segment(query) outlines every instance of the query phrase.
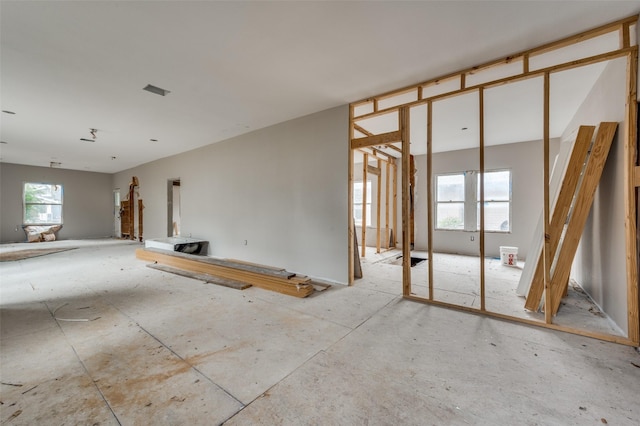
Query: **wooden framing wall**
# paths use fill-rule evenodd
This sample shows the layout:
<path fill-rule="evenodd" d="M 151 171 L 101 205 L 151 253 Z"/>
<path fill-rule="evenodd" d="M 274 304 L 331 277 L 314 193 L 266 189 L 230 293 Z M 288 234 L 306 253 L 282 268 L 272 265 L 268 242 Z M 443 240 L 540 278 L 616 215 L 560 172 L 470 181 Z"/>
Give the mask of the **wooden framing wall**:
<path fill-rule="evenodd" d="M 402 209 L 403 255 L 403 296 L 408 299 L 548 328 L 634 346 L 640 345 L 640 323 L 638 279 L 637 195 L 640 184 L 640 169 L 637 156 L 637 87 L 638 45 L 631 45 L 631 32 L 638 24 L 637 14 L 542 46 L 386 93 L 350 104 L 350 150 L 401 142 Z M 623 138 L 625 165 L 625 228 L 628 336 L 624 337 L 577 329 L 553 323 L 552 309 L 546 309 L 544 322 L 515 317 L 486 310 L 484 302 L 484 271 L 481 269 L 481 309 L 455 305 L 433 299 L 433 265 L 429 262 L 429 296 L 425 298 L 411 294 L 409 201 L 410 157 L 409 136 L 409 108 L 421 105 L 427 105 L 427 189 L 428 257 L 432 260 L 433 249 L 432 232 L 434 228 L 432 182 L 432 106 L 434 101 L 479 90 L 480 108 L 480 169 L 484 171 L 484 127 L 483 96 L 484 90 L 511 82 L 538 77 L 544 77 L 544 168 L 543 173 L 544 213 L 544 235 L 549 236 L 552 221 L 549 205 L 549 78 L 555 73 L 617 58 L 627 58 L 625 126 Z M 612 33 L 619 34 L 619 46 L 606 52 L 548 66 L 535 66 L 535 59 L 563 48 Z M 365 130 L 357 124 L 363 120 L 381 116 L 395 112 L 398 116 L 398 129 L 378 134 L 367 132 L 365 137 L 354 138 L 354 129 Z M 542 259 L 544 276 L 545 299 L 547 306 L 551 306 L 550 273 L 553 252 L 550 239 L 545 237 Z M 477 82 L 478 75 L 501 66 L 519 64 L 519 69 L 497 79 Z M 480 239 L 481 255 L 484 260 L 484 226 L 481 220 Z M 349 188 L 353 185 L 353 154 L 350 155 Z M 351 216 L 353 201 L 350 193 L 349 203 Z M 483 205 L 484 193 L 481 189 L 480 201 Z M 433 93 L 436 86 L 446 87 Z M 479 216 L 485 216 L 482 207 Z M 475 77 L 476 83 L 468 84 Z"/>

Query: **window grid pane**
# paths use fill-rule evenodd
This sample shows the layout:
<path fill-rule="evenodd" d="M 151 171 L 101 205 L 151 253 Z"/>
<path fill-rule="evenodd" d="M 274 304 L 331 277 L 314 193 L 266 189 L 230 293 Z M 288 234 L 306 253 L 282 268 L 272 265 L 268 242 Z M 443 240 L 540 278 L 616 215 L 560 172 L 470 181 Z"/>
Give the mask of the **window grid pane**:
<path fill-rule="evenodd" d="M 455 203 L 438 203 L 436 211 L 436 229 L 447 229 L 460 230 L 464 229 L 464 203 L 457 202 Z"/>
<path fill-rule="evenodd" d="M 436 186 L 437 184 L 436 198 L 438 202 L 449 201 L 453 201 L 464 202 L 465 198 L 464 196 L 465 192 L 464 178 L 464 174 L 456 174 L 454 175 L 442 175 L 436 176 Z"/>
<path fill-rule="evenodd" d="M 50 224 L 62 224 L 62 212 L 63 190 L 62 185 L 37 183 L 25 183 L 23 189 L 23 221 L 25 225 Z"/>

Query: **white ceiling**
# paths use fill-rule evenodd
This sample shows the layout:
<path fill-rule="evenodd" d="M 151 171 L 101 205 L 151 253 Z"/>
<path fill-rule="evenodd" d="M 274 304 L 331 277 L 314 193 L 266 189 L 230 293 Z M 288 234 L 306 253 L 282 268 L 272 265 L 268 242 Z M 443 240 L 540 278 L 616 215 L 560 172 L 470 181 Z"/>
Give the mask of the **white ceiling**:
<path fill-rule="evenodd" d="M 115 1 L 32 2 L 0 1 L 0 97 L 2 110 L 14 111 L 16 115 L 0 114 L 0 155 L 3 162 L 45 166 L 56 160 L 64 168 L 112 173 L 304 115 L 337 106 L 523 50 L 640 12 L 639 1 L 540 2 L 534 1 L 489 2 L 475 1 L 441 2 L 214 2 L 165 1 L 161 2 Z M 171 91 L 165 98 L 141 90 L 149 83 Z M 89 128 L 99 129 L 94 143 L 81 142 L 79 138 L 90 138 Z"/>

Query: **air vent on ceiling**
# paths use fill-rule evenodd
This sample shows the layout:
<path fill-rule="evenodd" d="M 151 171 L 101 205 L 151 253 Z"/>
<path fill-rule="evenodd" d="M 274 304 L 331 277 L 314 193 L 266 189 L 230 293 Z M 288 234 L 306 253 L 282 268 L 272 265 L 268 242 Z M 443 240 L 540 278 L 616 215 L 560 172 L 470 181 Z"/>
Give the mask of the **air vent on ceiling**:
<path fill-rule="evenodd" d="M 166 96 L 170 91 L 148 84 L 147 86 L 142 89 L 152 93 L 163 96 Z"/>

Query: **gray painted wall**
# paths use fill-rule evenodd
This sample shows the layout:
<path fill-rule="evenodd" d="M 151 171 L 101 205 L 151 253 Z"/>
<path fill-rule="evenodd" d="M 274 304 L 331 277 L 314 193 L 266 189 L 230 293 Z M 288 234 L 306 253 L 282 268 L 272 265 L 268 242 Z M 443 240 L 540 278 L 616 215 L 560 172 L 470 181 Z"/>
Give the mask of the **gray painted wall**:
<path fill-rule="evenodd" d="M 626 59 L 620 59 L 610 62 L 567 128 L 568 134 L 582 124 L 598 125 L 602 121 L 611 121 L 620 122 L 593 204 L 572 269 L 572 277 L 582 286 L 626 334 L 627 330 L 627 314 L 626 256 L 624 214 L 624 150 L 623 141 L 625 121 L 625 93 Z"/>
<path fill-rule="evenodd" d="M 29 166 L 6 163 L 0 163 L 0 239 L 1 243 L 26 241 L 26 236 L 21 227 L 23 222 L 22 200 L 23 182 L 55 183 L 63 185 L 63 227 L 58 234 L 58 239 L 82 239 L 114 236 L 114 212 L 111 174 Z"/>
<path fill-rule="evenodd" d="M 167 180 L 179 178 L 181 182 L 181 235 L 200 238 L 210 241 L 209 254 L 286 268 L 291 271 L 343 283 L 348 281 L 347 235 L 348 107 L 343 106 L 283 123 L 185 153 L 142 165 L 114 175 L 114 187 L 119 188 L 124 200 L 132 175 L 140 178 L 138 192 L 144 203 L 144 238 L 149 239 L 167 237 Z"/>
<path fill-rule="evenodd" d="M 543 173 L 543 141 L 531 141 L 495 146 L 485 147 L 485 170 L 511 169 L 512 175 L 512 211 L 511 216 L 512 228 L 510 233 L 485 232 L 485 256 L 499 257 L 499 246 L 518 246 L 518 258 L 525 259 L 538 218 L 542 211 L 543 199 L 542 177 Z M 415 158 L 417 173 L 416 179 L 415 214 L 415 245 L 417 250 L 427 250 L 428 226 L 427 228 L 426 156 L 422 155 Z M 433 236 L 434 251 L 448 253 L 479 255 L 479 232 L 435 230 Z M 432 162 L 434 174 L 457 172 L 479 169 L 479 149 L 469 149 L 434 154 Z M 559 150 L 559 139 L 552 139 L 550 145 L 551 159 Z"/>

